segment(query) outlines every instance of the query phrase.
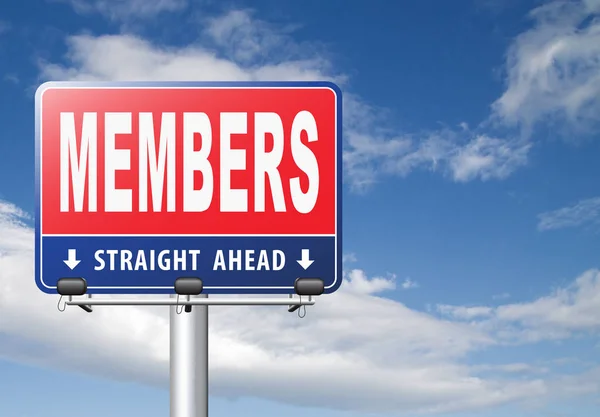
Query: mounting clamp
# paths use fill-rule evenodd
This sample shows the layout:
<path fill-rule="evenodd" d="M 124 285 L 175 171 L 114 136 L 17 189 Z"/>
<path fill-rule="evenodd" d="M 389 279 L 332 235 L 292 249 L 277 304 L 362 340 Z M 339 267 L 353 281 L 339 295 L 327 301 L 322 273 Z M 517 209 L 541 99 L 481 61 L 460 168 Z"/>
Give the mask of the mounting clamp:
<path fill-rule="evenodd" d="M 300 298 L 303 296 L 308 296 L 310 301 L 312 301 L 312 296 L 317 296 L 323 294 L 324 290 L 324 283 L 322 279 L 318 278 L 297 278 L 295 282 L 294 287 L 296 293 Z M 293 312 L 299 309 L 302 304 L 296 304 L 294 305 L 290 305 L 288 309 L 289 312 Z"/>
<path fill-rule="evenodd" d="M 62 278 L 58 280 L 57 285 L 57 292 L 61 295 L 61 299 L 64 295 L 69 297 L 69 302 L 72 301 L 72 296 L 78 296 L 85 295 L 87 291 L 87 283 L 85 279 L 80 277 L 74 278 Z M 93 310 L 91 304 L 78 304 L 78 306 L 90 314 Z M 91 294 L 88 294 L 86 298 L 91 299 Z M 59 302 L 60 305 L 60 299 Z"/>
<path fill-rule="evenodd" d="M 176 280 L 174 286 L 175 291 L 178 297 L 181 295 L 185 295 L 189 303 L 192 295 L 198 295 L 202 292 L 203 288 L 203 283 L 201 279 L 196 277 L 181 277 Z M 185 312 L 189 314 L 192 310 L 192 304 L 185 304 Z"/>

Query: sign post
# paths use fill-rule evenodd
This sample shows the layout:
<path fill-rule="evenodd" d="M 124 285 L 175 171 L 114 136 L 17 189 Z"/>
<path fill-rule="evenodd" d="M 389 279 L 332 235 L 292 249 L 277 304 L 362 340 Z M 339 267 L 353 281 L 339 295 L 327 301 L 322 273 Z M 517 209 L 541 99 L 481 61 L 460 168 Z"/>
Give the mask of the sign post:
<path fill-rule="evenodd" d="M 190 314 L 177 314 L 178 306 L 170 306 L 170 312 L 170 417 L 206 417 L 208 413 L 208 305 L 194 307 Z M 207 298 L 207 294 L 202 294 L 197 297 Z"/>
<path fill-rule="evenodd" d="M 341 91 L 330 82 L 129 82 L 107 83 L 52 82 L 41 85 L 36 94 L 36 186 L 35 281 L 40 291 L 69 298 L 64 305 L 77 305 L 89 312 L 99 305 L 171 305 L 171 417 L 207 416 L 208 376 L 208 305 L 287 305 L 290 311 L 315 303 L 312 297 L 337 291 L 342 281 L 341 242 Z M 135 299 L 105 299 L 95 294 L 170 294 L 171 298 Z M 208 294 L 285 294 L 291 298 L 214 298 Z"/>

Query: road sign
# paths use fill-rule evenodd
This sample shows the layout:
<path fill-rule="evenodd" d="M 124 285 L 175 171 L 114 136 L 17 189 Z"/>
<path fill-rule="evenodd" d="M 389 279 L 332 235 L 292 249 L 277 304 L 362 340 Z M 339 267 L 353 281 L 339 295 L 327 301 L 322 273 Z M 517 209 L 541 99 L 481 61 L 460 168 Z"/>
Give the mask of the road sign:
<path fill-rule="evenodd" d="M 293 293 L 295 280 L 300 277 L 323 278 L 326 294 L 335 291 L 341 283 L 341 121 L 342 109 L 340 88 L 329 82 L 222 82 L 218 83 L 160 82 L 78 83 L 56 82 L 43 84 L 36 93 L 36 283 L 43 292 L 57 294 L 56 285 L 59 278 L 82 277 L 87 281 L 88 293 L 173 293 L 176 278 L 190 276 L 202 278 L 205 293 Z"/>

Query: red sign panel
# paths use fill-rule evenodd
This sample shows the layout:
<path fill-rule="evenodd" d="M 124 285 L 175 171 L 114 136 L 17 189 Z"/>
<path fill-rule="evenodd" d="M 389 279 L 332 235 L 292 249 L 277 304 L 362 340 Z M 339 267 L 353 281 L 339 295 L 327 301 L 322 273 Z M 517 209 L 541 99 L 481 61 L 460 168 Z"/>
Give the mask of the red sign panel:
<path fill-rule="evenodd" d="M 336 222 L 336 92 L 328 88 L 65 88 L 47 88 L 41 96 L 41 190 L 42 234 L 82 234 L 105 235 L 138 234 L 202 234 L 334 234 Z"/>

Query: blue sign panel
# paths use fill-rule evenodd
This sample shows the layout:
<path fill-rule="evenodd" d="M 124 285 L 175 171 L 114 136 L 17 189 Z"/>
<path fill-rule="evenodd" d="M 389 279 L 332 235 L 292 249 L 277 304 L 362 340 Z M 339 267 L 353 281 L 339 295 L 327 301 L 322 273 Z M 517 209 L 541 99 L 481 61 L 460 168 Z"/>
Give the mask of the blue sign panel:
<path fill-rule="evenodd" d="M 335 237 L 181 237 L 77 237 L 49 236 L 42 239 L 43 248 L 41 275 L 43 279 L 42 285 L 49 290 L 55 289 L 59 277 L 84 277 L 88 282 L 89 292 L 100 293 L 157 293 L 172 292 L 175 279 L 179 277 L 197 277 L 202 279 L 205 293 L 292 293 L 296 277 L 317 277 L 324 280 L 326 293 L 338 288 Z"/>

